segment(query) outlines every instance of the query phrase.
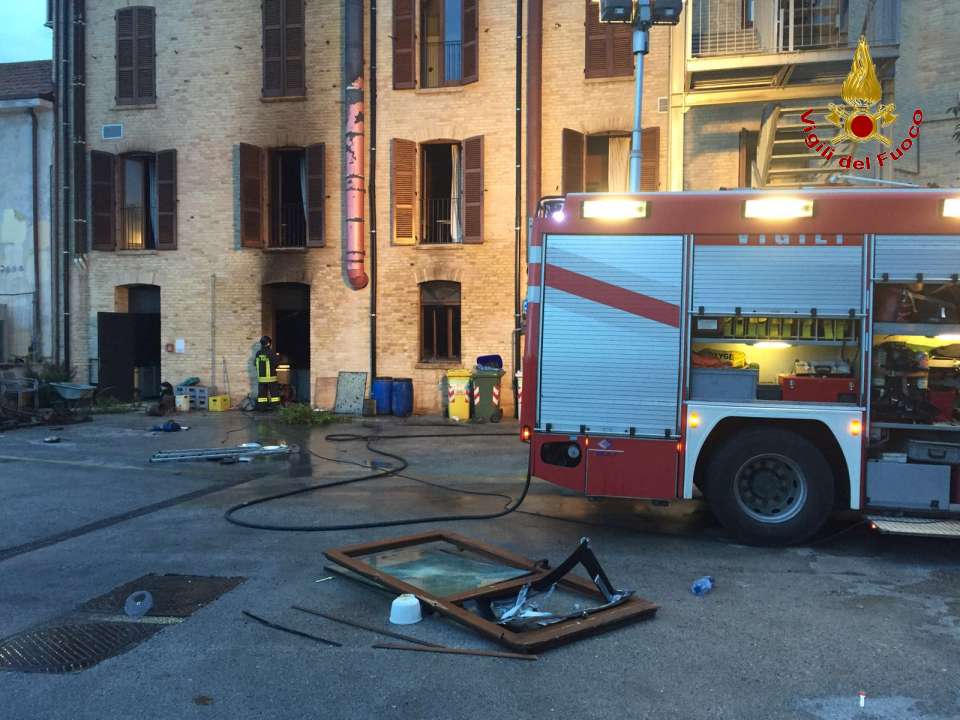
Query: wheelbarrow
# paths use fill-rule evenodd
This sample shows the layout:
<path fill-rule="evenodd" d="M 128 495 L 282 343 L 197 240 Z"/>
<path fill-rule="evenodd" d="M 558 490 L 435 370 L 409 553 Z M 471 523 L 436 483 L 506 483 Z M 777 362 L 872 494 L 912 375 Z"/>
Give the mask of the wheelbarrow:
<path fill-rule="evenodd" d="M 88 416 L 92 410 L 94 398 L 97 389 L 95 385 L 64 383 L 49 383 L 61 400 L 61 406 L 57 411 L 63 416 L 75 419 Z M 82 415 L 82 408 L 86 403 L 86 413 Z"/>

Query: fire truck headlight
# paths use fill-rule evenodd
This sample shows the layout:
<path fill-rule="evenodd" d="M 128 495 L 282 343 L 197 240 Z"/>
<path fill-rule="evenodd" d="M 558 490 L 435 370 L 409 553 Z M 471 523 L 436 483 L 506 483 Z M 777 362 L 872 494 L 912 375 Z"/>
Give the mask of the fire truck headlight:
<path fill-rule="evenodd" d="M 856 419 L 849 421 L 848 430 L 849 434 L 853 436 L 857 436 L 861 435 L 863 427 L 861 420 Z"/>
<path fill-rule="evenodd" d="M 582 213 L 584 218 L 608 220 L 617 220 L 640 219 L 647 217 L 647 202 L 639 200 L 619 199 L 605 199 L 601 200 L 584 200 L 582 207 Z"/>
<path fill-rule="evenodd" d="M 942 213 L 944 218 L 960 218 L 960 198 L 951 198 L 944 201 Z"/>
<path fill-rule="evenodd" d="M 687 424 L 689 428 L 693 429 L 699 427 L 701 423 L 701 419 L 700 415 L 696 412 L 690 412 L 688 416 L 688 420 Z"/>
<path fill-rule="evenodd" d="M 564 211 L 561 207 L 561 209 L 555 210 L 550 215 L 551 219 L 555 222 L 561 223 L 565 220 L 566 216 Z"/>
<path fill-rule="evenodd" d="M 745 200 L 744 213 L 746 218 L 777 220 L 797 218 L 808 218 L 813 216 L 814 201 L 800 198 L 779 197 Z"/>

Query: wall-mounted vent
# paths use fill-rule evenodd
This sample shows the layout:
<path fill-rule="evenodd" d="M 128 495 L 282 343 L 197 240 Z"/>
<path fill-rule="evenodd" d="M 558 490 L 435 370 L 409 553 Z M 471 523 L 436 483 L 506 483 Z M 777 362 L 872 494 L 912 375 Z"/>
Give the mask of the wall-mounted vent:
<path fill-rule="evenodd" d="M 102 140 L 119 140 L 123 138 L 123 125 L 119 123 L 115 124 L 107 124 L 102 126 Z"/>
<path fill-rule="evenodd" d="M 658 113 L 667 113 L 669 110 L 669 98 L 666 96 L 658 97 Z"/>

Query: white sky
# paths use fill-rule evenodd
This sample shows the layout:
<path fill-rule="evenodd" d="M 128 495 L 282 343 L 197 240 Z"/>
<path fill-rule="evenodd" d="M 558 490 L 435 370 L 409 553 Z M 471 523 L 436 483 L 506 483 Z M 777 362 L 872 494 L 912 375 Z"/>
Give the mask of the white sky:
<path fill-rule="evenodd" d="M 46 19 L 46 0 L 0 0 L 0 62 L 12 62 L 47 59 L 52 58 L 52 31 L 44 26 Z"/>

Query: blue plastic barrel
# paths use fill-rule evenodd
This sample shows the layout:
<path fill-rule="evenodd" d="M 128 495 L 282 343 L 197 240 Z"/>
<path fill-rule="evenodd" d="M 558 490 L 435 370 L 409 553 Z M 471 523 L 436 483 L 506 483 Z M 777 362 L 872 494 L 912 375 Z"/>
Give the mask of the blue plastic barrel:
<path fill-rule="evenodd" d="M 395 416 L 404 417 L 411 415 L 413 408 L 413 386 L 412 379 L 408 378 L 397 378 L 393 380 L 392 393 L 392 411 Z"/>
<path fill-rule="evenodd" d="M 379 377 L 374 379 L 372 387 L 372 392 L 375 402 L 377 415 L 390 415 L 394 382 L 393 378 L 389 377 Z"/>

